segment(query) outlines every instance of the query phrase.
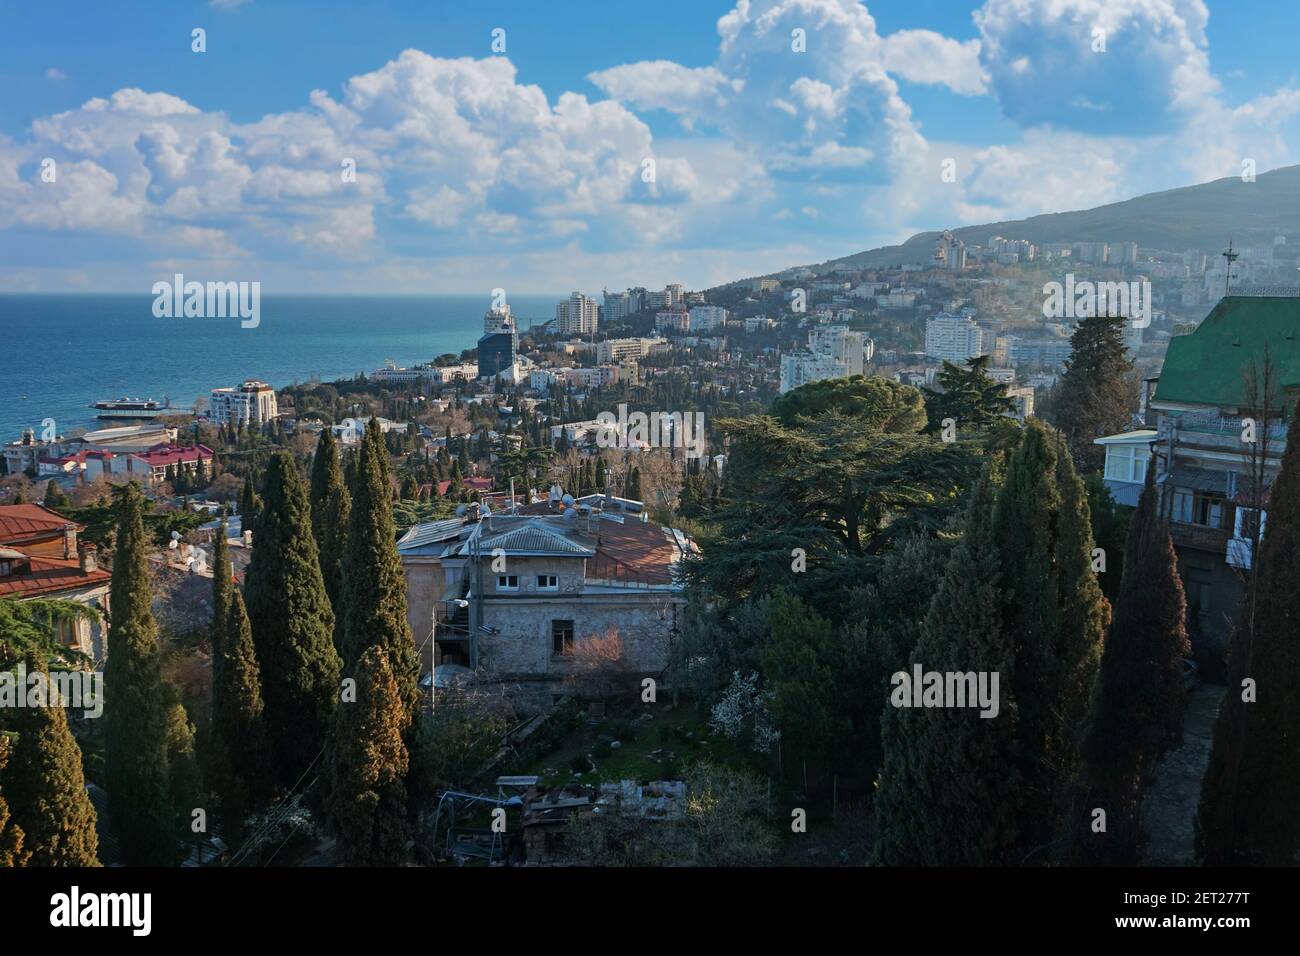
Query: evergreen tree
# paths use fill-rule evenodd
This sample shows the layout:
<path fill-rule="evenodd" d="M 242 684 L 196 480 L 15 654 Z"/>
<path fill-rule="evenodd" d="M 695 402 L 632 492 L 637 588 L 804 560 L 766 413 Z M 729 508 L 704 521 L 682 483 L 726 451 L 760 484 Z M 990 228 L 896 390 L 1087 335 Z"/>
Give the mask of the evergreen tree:
<path fill-rule="evenodd" d="M 1049 399 L 1050 420 L 1063 434 L 1070 453 L 1079 470 L 1087 475 L 1100 470 L 1104 463 L 1104 448 L 1093 443 L 1097 437 L 1127 430 L 1137 405 L 1137 384 L 1133 379 L 1133 364 L 1128 356 L 1124 342 L 1124 330 L 1129 318 L 1118 316 L 1092 316 L 1080 321 L 1071 338 L 1071 353 L 1059 386 Z"/>
<path fill-rule="evenodd" d="M 122 853 L 128 865 L 172 865 L 176 856 L 167 754 L 167 717 L 156 625 L 151 610 L 152 601 L 143 518 L 143 498 L 133 482 L 118 492 L 119 519 L 110 593 L 111 616 L 109 638 L 110 650 L 105 668 L 105 758 L 110 817 L 118 835 Z"/>
<path fill-rule="evenodd" d="M 241 490 L 240 515 L 243 520 L 242 524 L 243 530 L 250 530 L 256 518 L 256 495 L 253 478 L 251 474 L 245 481 Z"/>
<path fill-rule="evenodd" d="M 928 425 L 926 431 L 931 433 L 940 431 L 944 418 L 953 418 L 960 432 L 988 427 L 1006 416 L 1014 406 L 1014 401 L 1006 395 L 1006 386 L 988 377 L 987 368 L 990 356 L 986 354 L 968 359 L 964 367 L 945 361 L 937 377 L 940 388 L 936 390 L 924 389 Z"/>
<path fill-rule="evenodd" d="M 1003 584 L 1003 625 L 1016 641 L 1014 676 L 1010 692 L 1016 702 L 1020 789 L 1019 822 L 1024 852 L 1028 855 L 1047 847 L 1058 834 L 1077 764 L 1077 733 L 1089 700 L 1108 608 L 1091 571 L 1091 536 L 1085 491 L 1065 456 L 1061 442 L 1040 423 L 1032 420 L 1009 459 L 1005 478 L 994 505 L 992 534 L 998 548 Z"/>
<path fill-rule="evenodd" d="M 225 757 L 227 776 L 223 786 L 222 801 L 228 826 L 237 831 L 241 822 L 254 805 L 269 796 L 268 780 L 269 774 L 267 741 L 265 732 L 261 674 L 253 642 L 252 629 L 241 594 L 236 589 L 232 594 L 224 645 L 227 649 L 227 658 L 223 673 L 222 697 L 225 702 L 219 724 L 214 728 Z"/>
<path fill-rule="evenodd" d="M 631 500 L 642 501 L 641 478 L 641 474 L 639 468 L 632 466 L 629 471 L 623 496 Z"/>
<path fill-rule="evenodd" d="M 13 818 L 4 794 L 6 788 L 5 771 L 12 757 L 12 750 L 9 737 L 0 731 L 0 868 L 5 868 L 26 866 L 31 857 L 31 852 L 25 848 L 25 835 L 22 829 Z"/>
<path fill-rule="evenodd" d="M 166 738 L 171 802 L 176 814 L 174 826 L 177 834 L 191 835 L 192 811 L 201 804 L 203 787 L 195 749 L 196 729 L 190 721 L 179 691 L 173 684 L 167 683 L 163 686 L 166 702 Z"/>
<path fill-rule="evenodd" d="M 71 506 L 71 502 L 55 479 L 50 479 L 47 484 L 43 505 L 47 508 L 57 511 L 65 510 Z"/>
<path fill-rule="evenodd" d="M 1157 513 L 1154 469 L 1150 467 L 1139 503 L 1129 527 L 1125 564 L 1113 621 L 1105 645 L 1081 752 L 1083 758 L 1082 793 L 1070 818 L 1074 861 L 1122 865 L 1136 862 L 1141 791 L 1157 759 L 1169 748 L 1181 742 L 1184 701 L 1182 659 L 1190 650 L 1185 624 L 1186 603 L 1167 523 Z M 1103 833 L 1092 830 L 1092 811 L 1099 807 L 1107 811 L 1107 828 Z"/>
<path fill-rule="evenodd" d="M 947 563 L 921 629 L 920 639 L 907 658 L 906 684 L 896 677 L 882 720 L 883 760 L 876 808 L 879 827 L 877 861 L 893 865 L 992 865 L 1014 862 L 1017 836 L 1015 809 L 1019 783 L 1015 749 L 1016 707 L 1011 694 L 1015 665 L 1015 641 L 1003 625 L 998 548 L 991 532 L 993 501 L 992 479 L 986 475 L 973 488 L 962 537 Z M 966 706 L 911 707 L 915 663 L 925 672 L 986 674 L 986 686 L 997 712 L 970 705 L 969 689 Z"/>
<path fill-rule="evenodd" d="M 19 708 L 15 722 L 18 738 L 6 775 L 6 793 L 16 832 L 21 831 L 25 853 L 30 854 L 28 866 L 98 866 L 96 814 L 85 788 L 80 749 L 70 731 L 62 701 L 48 700 L 43 706 Z M 44 673 L 44 662 L 32 654 L 26 661 L 28 673 Z"/>
<path fill-rule="evenodd" d="M 293 784 L 319 755 L 327 735 L 338 695 L 340 662 L 332 640 L 334 619 L 325 590 L 312 533 L 307 489 L 288 452 L 279 452 L 271 457 L 265 476 L 264 497 L 255 526 L 253 554 L 246 574 L 245 599 L 262 676 L 266 726 L 281 783 Z"/>
<path fill-rule="evenodd" d="M 225 662 L 224 640 L 227 627 L 226 617 L 229 609 L 232 589 L 232 567 L 229 556 L 227 541 L 227 522 L 222 519 L 214 545 L 213 574 L 213 613 L 210 628 L 210 641 L 212 653 L 211 718 L 214 726 L 219 724 L 221 719 L 223 681 L 222 672 Z"/>
<path fill-rule="evenodd" d="M 408 721 L 399 686 L 383 645 L 368 646 L 356 664 L 356 700 L 339 704 L 333 741 L 329 806 L 330 816 L 339 838 L 340 853 L 346 865 L 394 865 L 402 861 L 410 834 L 405 777 L 409 767 L 408 749 L 402 738 Z"/>
<path fill-rule="evenodd" d="M 1059 628 L 1054 655 L 1059 668 L 1055 712 L 1059 730 L 1053 747 L 1055 765 L 1067 772 L 1078 766 L 1078 750 L 1101 657 L 1105 632 L 1110 623 L 1110 608 L 1092 568 L 1094 544 L 1086 489 L 1074 467 L 1064 442 L 1059 435 L 1052 435 L 1057 447 L 1055 477 L 1060 503 L 1056 524 L 1054 563 L 1058 594 Z"/>
<path fill-rule="evenodd" d="M 357 487 L 351 514 L 343 576 L 345 622 L 342 641 L 345 673 L 351 673 L 362 653 L 371 645 L 384 647 L 408 713 L 415 715 L 419 702 L 419 664 L 407 615 L 406 582 L 396 547 L 387 458 L 377 422 L 372 422 L 364 437 L 359 454 Z"/>
<path fill-rule="evenodd" d="M 322 430 L 312 467 L 311 480 L 311 501 L 313 534 L 318 548 L 321 570 L 327 594 L 336 618 L 336 647 L 341 647 L 338 641 L 344 616 L 342 605 L 342 565 L 346 550 L 347 532 L 351 510 L 351 496 L 344 481 L 332 429 L 327 428 Z"/>
<path fill-rule="evenodd" d="M 1300 846 L 1300 688 L 1300 565 L 1295 558 L 1300 552 L 1300 440 L 1296 440 L 1294 423 L 1278 474 L 1269 492 L 1269 506 L 1255 569 L 1253 614 L 1248 605 L 1230 646 L 1228 690 L 1218 716 L 1197 819 L 1197 853 L 1207 865 L 1248 864 L 1293 865 Z"/>

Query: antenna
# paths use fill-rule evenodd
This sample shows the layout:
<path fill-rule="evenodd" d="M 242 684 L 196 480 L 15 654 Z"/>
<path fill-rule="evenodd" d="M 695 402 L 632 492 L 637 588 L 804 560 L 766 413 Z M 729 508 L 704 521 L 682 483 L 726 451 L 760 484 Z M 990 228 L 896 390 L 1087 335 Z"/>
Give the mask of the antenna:
<path fill-rule="evenodd" d="M 1230 282 L 1232 265 L 1241 255 L 1234 252 L 1231 239 L 1230 238 L 1229 248 L 1220 254 L 1227 260 L 1227 267 L 1225 271 L 1225 297 L 1228 297 Z"/>

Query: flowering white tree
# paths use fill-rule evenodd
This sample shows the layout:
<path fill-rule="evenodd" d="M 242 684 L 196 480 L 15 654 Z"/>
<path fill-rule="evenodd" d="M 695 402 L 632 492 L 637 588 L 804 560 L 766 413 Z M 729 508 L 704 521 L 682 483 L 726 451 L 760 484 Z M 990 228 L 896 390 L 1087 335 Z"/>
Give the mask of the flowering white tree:
<path fill-rule="evenodd" d="M 769 708 L 772 694 L 759 688 L 759 677 L 756 672 L 744 677 L 738 671 L 733 671 L 733 677 L 716 705 L 712 708 L 710 725 L 714 731 L 732 740 L 737 740 L 748 734 L 752 749 L 759 752 L 768 752 L 780 738 L 780 734 L 773 724 Z"/>

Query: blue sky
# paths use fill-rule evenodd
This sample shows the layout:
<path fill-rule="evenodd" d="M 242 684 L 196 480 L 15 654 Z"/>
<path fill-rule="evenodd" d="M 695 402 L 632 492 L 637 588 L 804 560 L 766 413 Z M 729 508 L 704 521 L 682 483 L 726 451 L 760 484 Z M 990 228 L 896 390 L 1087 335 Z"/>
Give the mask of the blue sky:
<path fill-rule="evenodd" d="M 1295 16 L 1290 2 L 1171 0 L 917 0 L 861 3 L 854 0 L 658 0 L 654 3 L 342 2 L 323 0 L 86 3 L 45 1 L 0 10 L 0 289 L 140 290 L 178 269 L 196 278 L 259 279 L 267 290 L 558 291 L 678 281 L 697 287 L 903 240 L 918 231 L 1097 205 L 1136 194 L 1237 174 L 1248 157 L 1262 170 L 1294 163 L 1300 88 L 1289 48 Z M 195 27 L 206 29 L 206 53 L 190 50 Z M 490 49 L 495 28 L 506 31 L 503 55 Z M 955 182 L 940 176 L 945 159 L 955 164 Z M 355 162 L 355 182 L 340 173 L 346 160 Z M 41 178 L 45 159 L 53 160 L 53 182 Z"/>

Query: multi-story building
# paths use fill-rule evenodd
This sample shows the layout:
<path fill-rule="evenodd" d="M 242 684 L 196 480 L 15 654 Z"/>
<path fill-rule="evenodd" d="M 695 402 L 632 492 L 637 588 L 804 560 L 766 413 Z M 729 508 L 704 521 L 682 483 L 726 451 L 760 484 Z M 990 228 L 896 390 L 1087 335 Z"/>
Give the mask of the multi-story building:
<path fill-rule="evenodd" d="M 579 292 L 573 292 L 570 298 L 556 305 L 556 331 L 561 334 L 590 335 L 595 333 L 598 325 L 599 311 L 599 303 Z"/>
<path fill-rule="evenodd" d="M 683 333 L 688 331 L 690 322 L 689 313 L 684 310 L 674 309 L 665 309 L 656 313 L 655 326 L 656 331 Z"/>
<path fill-rule="evenodd" d="M 1154 456 L 1161 514 L 1168 518 L 1188 601 L 1188 620 L 1194 641 L 1222 644 L 1238 614 L 1244 572 L 1251 570 L 1256 533 L 1266 533 L 1268 492 L 1277 473 L 1300 392 L 1300 298 L 1230 296 L 1222 299 L 1193 333 L 1171 339 L 1161 372 L 1146 403 L 1146 428 L 1096 439 L 1106 450 L 1105 481 L 1119 500 L 1135 502 L 1150 458 Z M 1260 385 L 1266 347 L 1274 385 L 1271 397 L 1265 402 Z"/>
<path fill-rule="evenodd" d="M 489 508 L 466 518 L 416 525 L 397 544 L 407 577 L 408 615 L 418 645 L 432 637 L 426 669 L 448 662 L 476 668 L 487 679 L 509 685 L 523 709 L 548 710 L 564 690 L 586 641 L 614 636 L 621 647 L 620 665 L 628 674 L 658 674 L 667 666 L 669 646 L 686 600 L 675 570 L 694 545 L 682 532 L 649 522 L 640 503 L 596 496 L 577 502 L 553 488 L 549 500 L 493 515 Z"/>
<path fill-rule="evenodd" d="M 236 387 L 215 388 L 211 392 L 209 418 L 214 424 L 221 425 L 234 424 L 239 426 L 267 424 L 277 416 L 278 408 L 275 390 L 264 382 L 249 380 Z"/>
<path fill-rule="evenodd" d="M 865 354 L 865 337 L 863 333 L 852 331 L 843 326 L 815 326 L 809 333 L 808 349 L 783 355 L 781 361 L 779 390 L 781 394 L 811 382 L 862 374 Z"/>
<path fill-rule="evenodd" d="M 94 543 L 78 542 L 78 534 L 85 530 L 83 526 L 52 510 L 34 504 L 0 505 L 0 598 L 19 600 L 52 599 L 69 600 L 91 608 L 94 616 L 54 622 L 54 637 L 62 644 L 87 655 L 98 665 L 107 653 L 104 624 L 109 612 L 110 573 L 98 567 Z"/>
<path fill-rule="evenodd" d="M 647 355 L 657 346 L 664 346 L 668 344 L 662 340 L 653 338 L 623 338 L 606 340 L 596 344 L 595 355 L 598 364 L 614 364 L 625 361 L 636 361 Z"/>
<path fill-rule="evenodd" d="M 925 352 L 928 356 L 957 364 L 986 353 L 983 330 L 969 315 L 941 313 L 926 321 Z"/>
<path fill-rule="evenodd" d="M 696 305 L 689 310 L 688 331 L 693 332 L 710 332 L 725 325 L 729 312 L 723 307 L 710 305 Z"/>
<path fill-rule="evenodd" d="M 518 334 L 516 321 L 507 304 L 499 310 L 492 309 L 484 317 L 484 333 L 479 339 L 477 345 L 477 356 L 478 376 L 495 378 L 503 374 L 513 377 L 518 354 Z"/>
<path fill-rule="evenodd" d="M 603 317 L 606 322 L 618 321 L 641 311 L 643 290 L 629 289 L 623 292 L 612 292 L 604 291 L 603 296 Z"/>

